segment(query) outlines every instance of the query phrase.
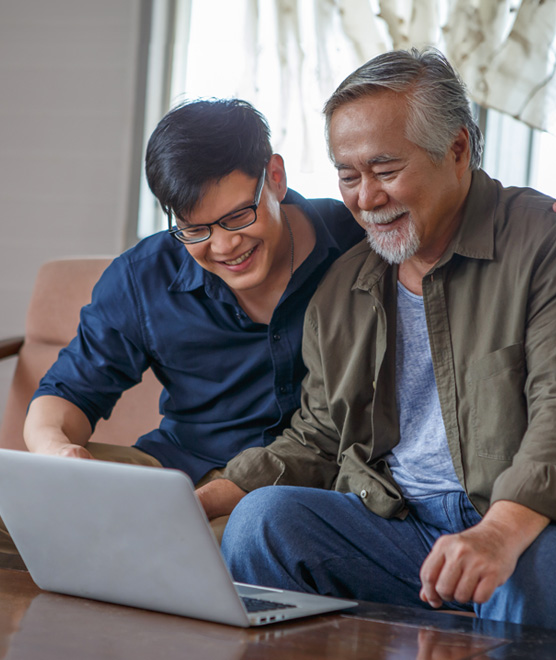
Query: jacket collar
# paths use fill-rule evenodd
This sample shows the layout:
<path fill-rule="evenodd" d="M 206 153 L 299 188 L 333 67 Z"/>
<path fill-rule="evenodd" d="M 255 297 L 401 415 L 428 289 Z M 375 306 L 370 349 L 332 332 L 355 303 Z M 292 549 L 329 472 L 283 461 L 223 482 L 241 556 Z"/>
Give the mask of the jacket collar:
<path fill-rule="evenodd" d="M 492 260 L 494 256 L 494 223 L 498 199 L 498 185 L 482 170 L 472 171 L 472 181 L 464 208 L 462 221 L 448 248 L 437 266 L 447 262 L 455 253 L 468 258 Z"/>

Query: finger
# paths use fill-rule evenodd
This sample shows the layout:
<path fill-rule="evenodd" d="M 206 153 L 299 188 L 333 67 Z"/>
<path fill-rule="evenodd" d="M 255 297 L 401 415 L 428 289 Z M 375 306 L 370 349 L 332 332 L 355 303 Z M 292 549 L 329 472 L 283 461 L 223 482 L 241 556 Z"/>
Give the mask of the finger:
<path fill-rule="evenodd" d="M 434 548 L 423 563 L 420 573 L 420 577 L 422 585 L 419 598 L 433 607 L 440 607 L 442 604 L 442 599 L 436 589 L 436 584 L 446 560 L 444 553 Z"/>
<path fill-rule="evenodd" d="M 463 574 L 463 570 L 460 562 L 446 561 L 445 562 L 435 584 L 435 590 L 444 602 L 448 602 L 454 600 L 455 594 Z"/>
<path fill-rule="evenodd" d="M 94 459 L 91 453 L 83 447 L 79 445 L 67 445 L 58 452 L 60 456 L 67 457 L 86 459 Z"/>
<path fill-rule="evenodd" d="M 481 604 L 487 602 L 491 598 L 496 588 L 501 585 L 495 580 L 493 576 L 488 576 L 480 580 L 479 580 L 470 598 L 474 602 Z"/>
<path fill-rule="evenodd" d="M 474 595 L 481 578 L 480 576 L 473 571 L 468 570 L 461 575 L 459 580 L 453 591 L 451 600 L 454 600 L 461 603 L 467 603 L 472 600 L 474 600 Z"/>

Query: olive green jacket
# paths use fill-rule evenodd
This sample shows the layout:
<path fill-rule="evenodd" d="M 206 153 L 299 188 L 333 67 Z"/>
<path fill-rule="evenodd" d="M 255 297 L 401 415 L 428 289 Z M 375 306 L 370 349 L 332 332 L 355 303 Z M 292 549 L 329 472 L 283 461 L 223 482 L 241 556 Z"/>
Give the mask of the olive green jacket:
<path fill-rule="evenodd" d="M 513 500 L 556 520 L 556 214 L 552 212 L 552 200 L 530 189 L 504 188 L 480 170 L 474 175 L 460 227 L 442 258 L 423 279 L 423 294 L 434 370 L 449 448 L 457 477 L 477 510 L 483 514 L 495 500 Z M 325 276 L 308 307 L 305 319 L 303 353 L 309 372 L 303 384 L 301 409 L 293 416 L 291 427 L 267 447 L 247 449 L 230 462 L 224 475 L 247 491 L 269 484 L 302 485 L 358 493 L 369 509 L 384 517 L 403 517 L 408 509 L 383 457 L 400 441 L 395 388 L 396 283 L 397 267 L 388 265 L 363 242 L 342 256 Z"/>

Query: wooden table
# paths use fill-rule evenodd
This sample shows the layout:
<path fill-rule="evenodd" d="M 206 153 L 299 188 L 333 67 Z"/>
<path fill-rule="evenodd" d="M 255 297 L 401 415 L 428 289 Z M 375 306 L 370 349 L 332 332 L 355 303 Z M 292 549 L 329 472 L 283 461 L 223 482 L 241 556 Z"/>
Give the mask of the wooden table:
<path fill-rule="evenodd" d="M 479 620 L 467 617 L 408 608 L 363 603 L 351 614 L 326 615 L 249 630 L 45 592 L 36 587 L 26 572 L 0 569 L 0 659 L 11 660 L 96 660 L 101 659 L 160 660 L 321 660 L 325 659 L 344 660 L 366 659 L 381 660 L 415 659 L 440 660 L 531 658 L 539 660 L 556 658 L 556 632 Z"/>

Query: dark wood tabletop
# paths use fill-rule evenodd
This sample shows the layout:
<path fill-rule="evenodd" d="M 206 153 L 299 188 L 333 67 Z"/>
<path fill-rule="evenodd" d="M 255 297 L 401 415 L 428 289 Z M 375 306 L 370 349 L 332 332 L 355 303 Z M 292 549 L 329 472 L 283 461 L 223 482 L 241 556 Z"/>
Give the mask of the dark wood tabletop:
<path fill-rule="evenodd" d="M 393 660 L 403 659 L 442 660 L 532 658 L 539 660 L 556 658 L 556 632 L 541 629 L 479 620 L 468 617 L 409 608 L 363 603 L 351 613 L 325 615 L 258 628 L 244 629 L 41 591 L 25 571 L 0 570 L 0 660 L 58 660 L 69 658 L 80 660 L 116 659 L 213 660 L 291 660 L 354 659 Z"/>

